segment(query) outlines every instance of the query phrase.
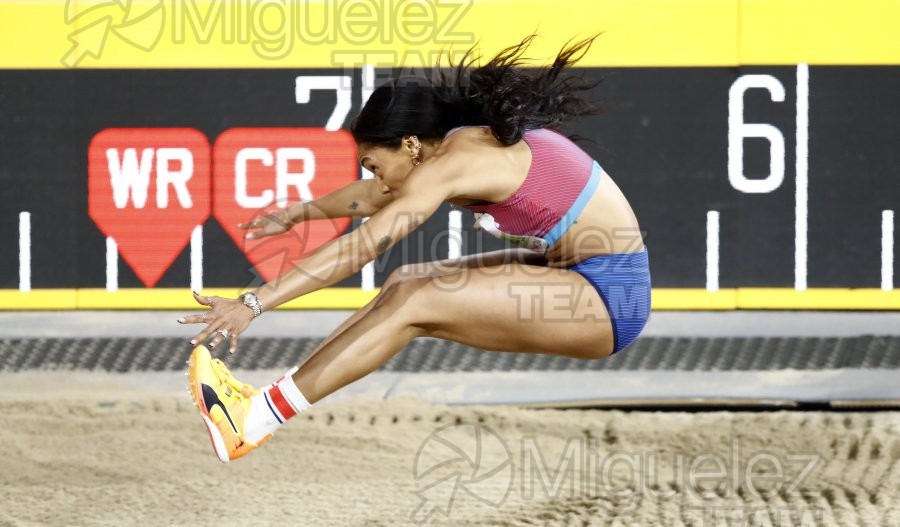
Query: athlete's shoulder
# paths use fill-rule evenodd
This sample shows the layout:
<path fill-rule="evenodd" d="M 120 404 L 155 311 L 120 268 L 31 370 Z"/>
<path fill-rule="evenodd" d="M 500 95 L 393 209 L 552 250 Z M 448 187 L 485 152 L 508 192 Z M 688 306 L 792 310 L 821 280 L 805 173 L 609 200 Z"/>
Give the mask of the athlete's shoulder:
<path fill-rule="evenodd" d="M 472 169 L 494 165 L 492 158 L 484 142 L 472 138 L 471 134 L 485 133 L 490 134 L 488 129 L 460 129 L 446 138 L 426 160 L 412 170 L 399 194 L 441 193 L 445 199 L 450 199 L 471 186 L 468 180 L 475 177 L 480 171 Z"/>

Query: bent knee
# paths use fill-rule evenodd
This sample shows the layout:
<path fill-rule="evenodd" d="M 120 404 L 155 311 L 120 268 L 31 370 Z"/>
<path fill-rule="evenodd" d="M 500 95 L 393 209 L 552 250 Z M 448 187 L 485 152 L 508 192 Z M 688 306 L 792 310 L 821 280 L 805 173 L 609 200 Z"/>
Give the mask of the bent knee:
<path fill-rule="evenodd" d="M 376 298 L 375 308 L 389 306 L 396 310 L 403 306 L 410 307 L 419 303 L 421 295 L 419 293 L 434 279 L 429 276 L 417 276 L 413 274 L 406 274 L 400 273 L 392 279 L 395 273 L 392 273 L 387 281 L 386 280 Z"/>
<path fill-rule="evenodd" d="M 381 287 L 382 293 L 396 284 L 408 278 L 414 274 L 414 264 L 405 264 L 400 266 L 390 273 L 384 282 Z"/>
<path fill-rule="evenodd" d="M 597 360 L 601 360 L 610 357 L 613 353 L 614 349 L 610 346 L 597 345 L 590 348 L 584 348 L 580 349 L 581 359 L 590 361 Z"/>
<path fill-rule="evenodd" d="M 568 355 L 584 360 L 599 360 L 607 358 L 614 353 L 616 337 L 612 326 L 609 322 L 597 321 L 592 324 L 591 329 L 578 337 L 568 341 Z"/>

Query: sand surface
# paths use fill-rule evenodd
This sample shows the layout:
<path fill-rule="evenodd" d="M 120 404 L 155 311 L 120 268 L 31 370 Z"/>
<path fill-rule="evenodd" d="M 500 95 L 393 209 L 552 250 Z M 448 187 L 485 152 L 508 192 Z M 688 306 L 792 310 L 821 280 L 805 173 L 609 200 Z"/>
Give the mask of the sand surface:
<path fill-rule="evenodd" d="M 708 413 L 541 410 L 501 407 L 446 407 L 404 397 L 386 401 L 363 397 L 320 405 L 290 421 L 271 442 L 244 459 L 225 466 L 216 460 L 198 415 L 186 395 L 173 392 L 170 383 L 142 382 L 141 376 L 77 375 L 77 382 L 63 383 L 64 374 L 46 375 L 32 372 L 2 375 L 0 443 L 5 451 L 0 464 L 0 525 L 218 526 L 295 525 L 622 525 L 795 525 L 900 526 L 900 412 L 844 413 L 806 412 Z"/>

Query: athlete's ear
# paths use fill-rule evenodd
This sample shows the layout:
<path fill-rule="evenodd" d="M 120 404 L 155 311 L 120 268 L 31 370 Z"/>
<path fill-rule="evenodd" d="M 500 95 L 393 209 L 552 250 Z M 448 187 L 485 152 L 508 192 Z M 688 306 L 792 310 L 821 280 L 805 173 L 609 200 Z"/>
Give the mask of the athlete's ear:
<path fill-rule="evenodd" d="M 418 152 L 421 147 L 421 143 L 416 135 L 409 135 L 403 137 L 402 141 L 405 148 L 410 154 L 414 154 Z"/>

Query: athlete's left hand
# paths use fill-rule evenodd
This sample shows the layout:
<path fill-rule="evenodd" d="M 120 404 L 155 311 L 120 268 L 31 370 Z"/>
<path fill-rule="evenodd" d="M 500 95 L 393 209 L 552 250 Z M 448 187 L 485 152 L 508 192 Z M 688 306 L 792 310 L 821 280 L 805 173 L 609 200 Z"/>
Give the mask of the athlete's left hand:
<path fill-rule="evenodd" d="M 239 335 L 248 327 L 254 318 L 252 310 L 243 304 L 242 299 L 231 299 L 215 296 L 203 296 L 193 291 L 194 299 L 201 305 L 209 306 L 211 309 L 205 313 L 186 316 L 177 321 L 183 324 L 193 324 L 204 323 L 208 326 L 190 341 L 193 346 L 203 342 L 212 337 L 209 347 L 212 349 L 228 339 L 230 343 L 229 352 L 234 353 L 237 348 Z"/>

